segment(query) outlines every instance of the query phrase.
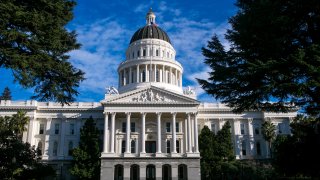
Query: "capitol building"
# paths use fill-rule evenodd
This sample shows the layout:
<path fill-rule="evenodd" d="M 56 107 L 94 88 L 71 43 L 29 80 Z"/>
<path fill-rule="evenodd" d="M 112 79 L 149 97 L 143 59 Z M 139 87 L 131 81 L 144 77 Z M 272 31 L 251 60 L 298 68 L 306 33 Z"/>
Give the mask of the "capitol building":
<path fill-rule="evenodd" d="M 42 155 L 42 161 L 51 165 L 55 168 L 60 179 L 72 179 L 69 172 L 71 157 L 71 150 L 78 145 L 80 138 L 80 128 L 91 115 L 100 131 L 103 142 L 101 157 L 101 180 L 200 180 L 200 158 L 198 136 L 204 126 L 208 126 L 214 133 L 218 132 L 227 121 L 231 123 L 233 139 L 234 153 L 237 159 L 263 159 L 269 156 L 267 144 L 261 133 L 261 126 L 264 121 L 271 121 L 277 126 L 277 134 L 290 134 L 290 129 L 289 125 L 292 118 L 296 116 L 297 112 L 282 113 L 275 113 L 252 111 L 235 114 L 230 108 L 223 104 L 201 102 L 197 100 L 196 95 L 193 88 L 183 88 L 183 66 L 175 59 L 176 53 L 168 34 L 155 23 L 156 17 L 151 9 L 146 16 L 146 24 L 135 32 L 132 37 L 125 53 L 126 57 L 118 66 L 118 88 L 108 87 L 104 98 L 99 102 L 77 102 L 64 106 L 56 102 L 18 101 L 0 101 L 0 116 L 9 116 L 23 109 L 31 119 L 26 131 L 23 135 L 23 141 L 28 142 L 32 145 L 41 149 Z"/>

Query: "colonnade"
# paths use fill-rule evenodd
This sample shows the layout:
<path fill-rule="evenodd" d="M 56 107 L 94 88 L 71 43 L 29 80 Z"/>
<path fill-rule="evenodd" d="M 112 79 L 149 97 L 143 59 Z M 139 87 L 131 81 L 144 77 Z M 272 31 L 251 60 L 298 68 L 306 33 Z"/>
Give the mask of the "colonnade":
<path fill-rule="evenodd" d="M 185 127 L 184 129 L 188 131 L 184 133 L 187 138 L 185 141 L 186 145 L 186 153 L 199 153 L 198 142 L 198 130 L 197 113 L 186 113 L 187 118 L 186 119 L 187 123 L 185 123 Z M 115 153 L 115 135 L 116 131 L 115 126 L 116 116 L 117 112 L 105 112 L 104 131 L 104 140 L 103 153 Z M 143 112 L 141 114 L 141 129 L 139 138 L 141 138 L 141 150 L 140 155 L 145 154 L 146 152 L 145 142 L 146 140 L 146 117 L 147 113 Z M 171 150 L 171 154 L 177 154 L 176 148 L 177 150 L 176 143 L 177 136 L 176 127 L 176 120 L 177 112 L 173 112 L 171 115 L 171 122 L 172 126 L 171 133 L 172 137 Z M 131 129 L 130 128 L 131 116 L 131 112 L 126 112 L 126 132 L 125 137 L 126 141 L 125 154 L 131 153 L 130 142 Z M 161 147 L 161 138 L 162 140 L 161 133 L 161 120 L 162 112 L 158 112 L 154 114 L 158 115 L 157 116 L 157 139 L 156 154 L 162 154 Z M 109 114 L 111 114 L 111 124 L 109 130 Z M 194 135 L 193 138 L 195 139 L 192 139 L 192 134 Z M 192 122 L 192 116 L 194 119 Z M 194 144 L 194 147 L 191 145 Z"/>
<path fill-rule="evenodd" d="M 132 83 L 151 82 L 155 82 L 166 83 L 176 85 L 180 87 L 182 87 L 182 74 L 180 70 L 179 69 L 161 64 L 140 64 L 125 68 L 119 70 L 119 83 L 120 87 L 125 86 Z"/>

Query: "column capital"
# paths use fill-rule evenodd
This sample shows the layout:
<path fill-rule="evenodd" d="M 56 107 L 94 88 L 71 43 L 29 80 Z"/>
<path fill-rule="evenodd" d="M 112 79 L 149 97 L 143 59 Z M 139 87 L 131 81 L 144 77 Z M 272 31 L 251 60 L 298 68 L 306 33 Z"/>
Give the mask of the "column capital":
<path fill-rule="evenodd" d="M 148 113 L 144 112 L 139 113 L 143 116 L 147 116 L 145 115 Z"/>
<path fill-rule="evenodd" d="M 124 113 L 128 116 L 131 116 L 131 112 L 126 112 Z"/>
<path fill-rule="evenodd" d="M 192 112 L 193 115 L 196 116 L 198 115 L 198 112 Z"/>
<path fill-rule="evenodd" d="M 172 116 L 174 116 L 174 118 L 177 114 L 177 112 L 171 112 Z"/>
<path fill-rule="evenodd" d="M 252 124 L 253 118 L 247 118 L 247 119 L 250 124 L 251 122 Z"/>
<path fill-rule="evenodd" d="M 103 112 L 104 115 L 108 115 L 112 113 L 109 112 Z"/>
<path fill-rule="evenodd" d="M 156 112 L 157 115 L 160 116 L 162 115 L 162 112 Z"/>
<path fill-rule="evenodd" d="M 114 116 L 116 115 L 116 112 L 111 112 L 110 114 Z"/>

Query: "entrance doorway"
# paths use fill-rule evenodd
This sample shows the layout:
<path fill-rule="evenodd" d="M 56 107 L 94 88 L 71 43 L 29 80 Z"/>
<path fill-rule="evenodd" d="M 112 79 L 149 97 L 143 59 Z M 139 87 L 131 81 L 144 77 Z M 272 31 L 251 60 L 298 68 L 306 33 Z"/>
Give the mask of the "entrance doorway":
<path fill-rule="evenodd" d="M 146 141 L 145 146 L 146 144 L 145 148 L 146 146 L 146 153 L 156 153 L 156 141 Z"/>
<path fill-rule="evenodd" d="M 146 168 L 146 180 L 156 180 L 156 170 L 154 165 L 148 165 Z"/>

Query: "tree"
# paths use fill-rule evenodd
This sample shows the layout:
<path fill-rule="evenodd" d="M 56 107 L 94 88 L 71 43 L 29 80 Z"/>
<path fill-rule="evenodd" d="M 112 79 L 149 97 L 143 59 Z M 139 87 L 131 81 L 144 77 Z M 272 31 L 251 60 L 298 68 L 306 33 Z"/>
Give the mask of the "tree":
<path fill-rule="evenodd" d="M 0 100 L 11 100 L 12 98 L 10 89 L 7 87 L 6 86 L 3 92 L 1 97 L 0 95 Z"/>
<path fill-rule="evenodd" d="M 71 173 L 81 179 L 95 179 L 100 179 L 100 161 L 101 151 L 99 146 L 100 138 L 99 131 L 95 125 L 94 121 L 92 117 L 88 118 L 90 119 L 87 119 L 84 125 L 81 129 L 79 146 L 72 151 L 73 160 L 73 164 L 71 169 L 70 170 Z"/>
<path fill-rule="evenodd" d="M 25 125 L 29 122 L 29 118 L 25 116 L 26 112 L 18 111 L 18 113 L 12 116 L 0 117 L 0 171 L 0 175 L 2 179 L 41 179 L 45 178 L 49 176 L 54 176 L 55 172 L 52 167 L 41 163 L 36 151 L 34 147 L 31 147 L 29 143 L 22 142 L 22 133 L 26 130 Z"/>
<path fill-rule="evenodd" d="M 319 156 L 320 148 L 320 123 L 313 117 L 300 115 L 295 118 L 291 124 L 292 135 L 286 136 L 280 136 L 279 134 L 273 144 L 274 153 L 274 159 L 273 163 L 278 172 L 283 176 L 291 177 L 294 176 L 304 176 L 311 177 L 317 179 L 320 175 L 320 154 Z"/>
<path fill-rule="evenodd" d="M 274 124 L 270 121 L 264 121 L 264 123 L 263 123 L 261 128 L 262 132 L 262 134 L 264 138 L 268 143 L 269 155 L 271 159 L 272 157 L 272 146 L 271 148 L 273 140 L 276 138 L 276 128 Z"/>
<path fill-rule="evenodd" d="M 287 1 L 265 0 L 257 0 L 253 1 L 243 0 L 238 0 L 236 4 L 239 9 L 236 15 L 229 19 L 232 28 L 228 30 L 225 37 L 232 47 L 227 50 L 223 47 L 216 35 L 208 43 L 207 48 L 202 48 L 202 52 L 205 57 L 205 62 L 212 69 L 207 80 L 199 79 L 197 80 L 206 92 L 231 107 L 237 112 L 242 112 L 248 110 L 252 110 L 282 112 L 290 111 L 295 105 L 302 106 L 308 114 L 319 115 L 320 111 L 320 24 L 320 0 L 314 0 L 303 1 L 297 0 Z"/>
<path fill-rule="evenodd" d="M 69 57 L 67 53 L 74 49 L 78 49 L 80 46 L 76 41 L 76 33 L 73 31 L 69 32 L 65 27 L 68 22 L 73 18 L 72 10 L 76 3 L 72 0 L 2 0 L 0 4 L 0 68 L 11 69 L 15 80 L 24 88 L 34 88 L 34 94 L 33 98 L 43 101 L 50 100 L 55 100 L 63 104 L 74 101 L 74 96 L 78 95 L 77 88 L 82 80 L 84 80 L 84 73 L 80 70 L 73 67 L 69 61 Z"/>
<path fill-rule="evenodd" d="M 222 179 L 226 177 L 231 177 L 237 171 L 237 167 L 235 165 L 235 158 L 233 150 L 233 146 L 231 134 L 231 127 L 229 122 L 226 122 L 223 127 L 220 131 L 218 131 L 217 135 L 210 131 L 206 125 L 201 131 L 199 138 L 199 146 L 201 157 L 201 178 L 205 180 L 212 179 Z"/>

